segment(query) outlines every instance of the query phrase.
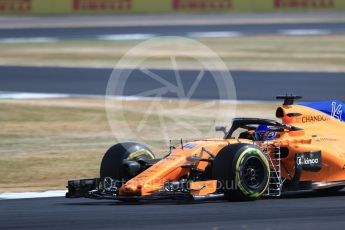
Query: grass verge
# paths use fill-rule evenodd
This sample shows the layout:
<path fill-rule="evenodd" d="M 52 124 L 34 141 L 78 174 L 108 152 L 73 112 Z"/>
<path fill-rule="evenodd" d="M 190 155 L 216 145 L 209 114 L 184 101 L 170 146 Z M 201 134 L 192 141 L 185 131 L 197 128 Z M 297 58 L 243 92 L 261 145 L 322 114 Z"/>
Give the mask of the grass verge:
<path fill-rule="evenodd" d="M 216 52 L 230 69 L 247 70 L 297 71 L 345 71 L 345 35 L 333 35 L 330 36 L 254 36 L 227 38 L 201 39 L 201 42 Z M 108 67 L 112 68 L 126 52 L 139 43 L 138 41 L 101 41 L 92 40 L 88 41 L 62 41 L 54 43 L 44 43 L 0 44 L 0 65 L 18 65 L 49 66 Z M 156 50 L 152 50 L 149 55 L 155 56 L 142 64 L 148 67 L 161 68 L 171 68 L 170 55 L 176 55 L 178 62 L 180 68 L 199 68 L 192 59 L 187 58 L 183 55 L 177 53 L 171 40 L 171 44 L 164 49 Z M 196 58 L 205 56 L 205 54 L 199 52 L 192 55 Z M 141 58 L 139 54 L 137 58 Z"/>

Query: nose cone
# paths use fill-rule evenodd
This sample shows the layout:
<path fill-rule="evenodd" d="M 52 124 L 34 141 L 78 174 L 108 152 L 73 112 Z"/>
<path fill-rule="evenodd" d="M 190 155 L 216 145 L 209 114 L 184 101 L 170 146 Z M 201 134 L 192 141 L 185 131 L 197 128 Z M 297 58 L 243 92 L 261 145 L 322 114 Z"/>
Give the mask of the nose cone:
<path fill-rule="evenodd" d="M 131 192 L 132 193 L 137 191 L 137 186 L 131 185 L 125 185 L 124 189 L 126 190 L 124 191 Z"/>
<path fill-rule="evenodd" d="M 132 184 L 125 184 L 121 187 L 120 191 L 120 195 L 136 195 L 140 194 L 141 186 L 139 186 Z"/>

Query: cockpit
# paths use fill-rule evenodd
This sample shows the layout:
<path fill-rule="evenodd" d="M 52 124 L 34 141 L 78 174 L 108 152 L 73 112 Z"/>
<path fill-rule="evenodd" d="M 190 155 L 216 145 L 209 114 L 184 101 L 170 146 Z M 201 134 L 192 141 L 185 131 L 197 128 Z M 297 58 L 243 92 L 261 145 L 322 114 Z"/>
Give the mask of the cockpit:
<path fill-rule="evenodd" d="M 225 134 L 224 138 L 228 139 L 233 138 L 247 139 L 255 141 L 264 141 L 273 140 L 280 137 L 281 133 L 285 131 L 293 131 L 300 130 L 300 128 L 280 123 L 276 121 L 267 119 L 253 118 L 235 118 L 229 131 L 223 130 Z"/>

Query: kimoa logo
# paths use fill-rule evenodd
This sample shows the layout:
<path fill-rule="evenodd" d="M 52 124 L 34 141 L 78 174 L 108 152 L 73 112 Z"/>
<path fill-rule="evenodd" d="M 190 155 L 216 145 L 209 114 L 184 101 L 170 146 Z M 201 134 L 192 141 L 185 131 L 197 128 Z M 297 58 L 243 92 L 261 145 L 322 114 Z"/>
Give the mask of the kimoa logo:
<path fill-rule="evenodd" d="M 306 158 L 298 157 L 297 160 L 297 164 L 300 165 L 306 165 L 317 164 L 319 163 L 319 159 L 315 158 L 314 159 L 312 158 Z"/>

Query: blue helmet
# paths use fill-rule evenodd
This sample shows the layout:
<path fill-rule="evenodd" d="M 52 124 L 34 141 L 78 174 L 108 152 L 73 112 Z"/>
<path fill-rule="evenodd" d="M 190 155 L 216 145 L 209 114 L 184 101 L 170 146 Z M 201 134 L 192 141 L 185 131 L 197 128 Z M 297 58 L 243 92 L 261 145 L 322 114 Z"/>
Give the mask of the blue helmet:
<path fill-rule="evenodd" d="M 255 139 L 258 141 L 263 141 L 263 138 L 266 132 L 268 132 L 270 130 L 268 126 L 266 125 L 260 125 L 256 128 L 255 133 Z"/>
<path fill-rule="evenodd" d="M 256 128 L 255 133 L 255 139 L 259 141 L 264 141 L 264 135 L 271 130 L 270 129 L 267 125 L 260 125 Z M 274 140 L 276 136 L 276 133 L 274 132 L 270 132 L 265 138 L 265 140 Z"/>
<path fill-rule="evenodd" d="M 266 125 L 260 125 L 256 128 L 255 132 L 262 133 L 264 133 L 270 130 L 268 126 Z"/>

